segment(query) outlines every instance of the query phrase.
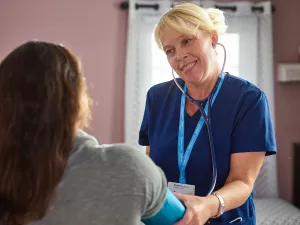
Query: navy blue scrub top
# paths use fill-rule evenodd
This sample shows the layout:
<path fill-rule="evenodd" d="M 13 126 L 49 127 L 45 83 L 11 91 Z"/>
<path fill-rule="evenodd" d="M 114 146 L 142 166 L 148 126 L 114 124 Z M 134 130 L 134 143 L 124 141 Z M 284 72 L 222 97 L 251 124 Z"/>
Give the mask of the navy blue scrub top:
<path fill-rule="evenodd" d="M 211 110 L 211 125 L 215 151 L 218 176 L 215 191 L 223 187 L 228 176 L 230 167 L 230 157 L 232 153 L 251 152 L 266 152 L 266 155 L 271 155 L 276 153 L 276 142 L 267 99 L 264 93 L 254 85 L 245 80 L 227 73 L 222 86 Z M 172 79 L 171 81 L 155 85 L 148 90 L 144 115 L 139 135 L 139 144 L 145 146 L 150 146 L 150 156 L 155 163 L 164 171 L 168 182 L 179 182 L 178 155 L 178 135 L 181 92 Z M 185 171 L 187 184 L 195 185 L 195 194 L 198 196 L 206 196 L 212 181 L 212 166 L 207 128 L 205 123 L 194 146 Z M 218 218 L 210 220 L 210 224 L 227 224 L 238 217 L 242 217 L 243 222 L 235 222 L 231 224 L 255 225 L 255 212 L 252 192 L 247 201 L 239 208 L 228 211 Z M 193 116 L 189 116 L 185 110 L 185 137 L 184 149 L 186 149 L 201 115 L 199 109 Z M 185 82 L 178 77 L 179 84 L 183 87 Z"/>

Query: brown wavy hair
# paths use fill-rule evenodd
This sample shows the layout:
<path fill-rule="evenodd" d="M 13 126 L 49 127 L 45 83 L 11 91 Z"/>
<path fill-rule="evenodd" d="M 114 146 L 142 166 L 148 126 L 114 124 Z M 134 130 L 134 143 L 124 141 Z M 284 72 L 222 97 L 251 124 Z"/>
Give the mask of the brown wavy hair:
<path fill-rule="evenodd" d="M 8 225 L 20 225 L 43 218 L 54 196 L 55 190 L 61 179 L 70 153 L 77 129 L 87 126 L 90 118 L 90 99 L 87 93 L 86 86 L 79 61 L 64 47 L 50 43 L 35 41 L 30 41 L 13 50 L 0 64 L 0 217 Z"/>

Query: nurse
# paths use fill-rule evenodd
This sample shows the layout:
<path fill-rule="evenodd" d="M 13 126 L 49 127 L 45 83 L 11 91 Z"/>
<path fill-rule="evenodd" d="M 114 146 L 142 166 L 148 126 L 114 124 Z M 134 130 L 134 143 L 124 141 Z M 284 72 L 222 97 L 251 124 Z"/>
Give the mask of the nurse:
<path fill-rule="evenodd" d="M 165 13 L 158 22 L 155 32 L 156 43 L 165 53 L 171 67 L 181 77 L 176 80 L 181 87 L 186 87 L 186 92 L 195 99 L 203 101 L 203 109 L 207 103 L 208 98 L 215 96 L 215 100 L 212 104 L 210 116 L 212 137 L 215 151 L 215 160 L 217 168 L 217 180 L 213 192 L 209 194 L 212 182 L 213 168 L 208 130 L 204 123 L 199 133 L 195 129 L 202 117 L 201 113 L 197 106 L 185 98 L 173 80 L 150 87 L 147 95 L 145 111 L 139 134 L 139 144 L 145 146 L 149 155 L 156 164 L 162 168 L 167 178 L 170 189 L 175 192 L 178 198 L 183 201 L 187 209 L 185 215 L 176 225 L 229 224 L 235 224 L 252 225 L 256 224 L 253 189 L 254 184 L 263 162 L 265 156 L 276 154 L 276 143 L 266 94 L 250 82 L 232 75 L 228 72 L 221 74 L 221 67 L 218 63 L 216 49 L 219 35 L 224 34 L 227 28 L 223 12 L 217 9 L 204 9 L 193 4 L 187 3 L 176 6 Z"/>

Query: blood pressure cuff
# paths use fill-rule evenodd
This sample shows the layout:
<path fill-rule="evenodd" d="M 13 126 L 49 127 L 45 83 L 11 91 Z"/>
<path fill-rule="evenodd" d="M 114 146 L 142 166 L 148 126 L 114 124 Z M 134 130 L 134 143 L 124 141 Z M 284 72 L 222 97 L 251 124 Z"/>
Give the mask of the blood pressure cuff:
<path fill-rule="evenodd" d="M 142 222 L 146 225 L 158 225 L 156 224 L 163 225 L 172 225 L 181 219 L 184 215 L 186 210 L 184 206 L 172 192 L 168 189 L 167 189 L 166 193 L 166 197 L 162 207 L 161 208 L 156 214 L 151 217 L 144 219 L 142 219 Z"/>

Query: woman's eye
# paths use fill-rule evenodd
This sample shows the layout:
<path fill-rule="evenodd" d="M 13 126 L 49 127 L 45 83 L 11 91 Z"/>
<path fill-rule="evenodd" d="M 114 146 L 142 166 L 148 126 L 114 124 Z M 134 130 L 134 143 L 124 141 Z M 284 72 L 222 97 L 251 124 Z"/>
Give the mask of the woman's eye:
<path fill-rule="evenodd" d="M 182 42 L 184 42 L 184 44 L 189 44 L 191 41 L 191 39 L 186 39 Z"/>
<path fill-rule="evenodd" d="M 172 53 L 174 51 L 171 49 L 167 50 L 166 51 L 167 56 L 168 55 Z"/>

